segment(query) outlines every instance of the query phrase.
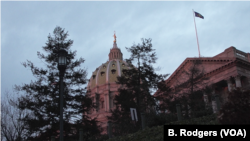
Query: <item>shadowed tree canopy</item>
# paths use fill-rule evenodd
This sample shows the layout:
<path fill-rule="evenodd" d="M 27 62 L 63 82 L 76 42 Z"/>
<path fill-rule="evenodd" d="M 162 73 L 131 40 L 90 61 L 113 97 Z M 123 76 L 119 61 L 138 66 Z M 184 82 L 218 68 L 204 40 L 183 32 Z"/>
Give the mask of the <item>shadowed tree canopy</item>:
<path fill-rule="evenodd" d="M 113 134 L 125 134 L 134 132 L 140 129 L 141 118 L 140 113 L 145 113 L 146 112 L 155 105 L 155 100 L 151 94 L 153 89 L 157 89 L 157 83 L 164 80 L 167 75 L 158 75 L 153 67 L 153 65 L 157 59 L 155 51 L 152 47 L 151 39 L 142 39 L 142 44 L 134 44 L 131 48 L 126 47 L 127 51 L 131 53 L 130 59 L 126 59 L 131 69 L 123 70 L 123 75 L 120 77 L 118 77 L 118 82 L 116 83 L 121 85 L 121 88 L 119 90 L 119 94 L 115 98 L 116 109 L 112 112 L 112 116 L 107 118 L 114 123 L 115 133 Z M 137 123 L 133 123 L 130 114 L 130 108 L 136 108 L 137 111 L 138 121 Z M 132 63 L 133 62 L 137 63 L 137 67 L 133 66 Z"/>
<path fill-rule="evenodd" d="M 63 112 L 65 139 L 69 138 L 73 128 L 78 128 L 87 126 L 83 129 L 90 132 L 92 134 L 98 133 L 96 124 L 92 124 L 96 120 L 91 120 L 85 115 L 82 114 L 86 112 L 93 106 L 91 99 L 86 96 L 86 89 L 82 87 L 86 84 L 86 76 L 87 74 L 86 69 L 82 69 L 81 64 L 85 62 L 83 58 L 75 59 L 76 51 L 73 51 L 70 49 L 73 44 L 73 40 L 66 38 L 70 35 L 65 30 L 57 26 L 54 30 L 53 35 L 49 34 L 48 39 L 45 46 L 42 47 L 46 54 L 45 56 L 42 52 L 37 52 L 38 58 L 44 62 L 44 68 L 39 68 L 35 66 L 32 62 L 28 60 L 22 64 L 25 68 L 29 68 L 36 79 L 35 81 L 31 81 L 30 84 L 24 84 L 20 86 L 15 86 L 16 90 L 25 92 L 25 96 L 22 96 L 19 100 L 19 108 L 29 110 L 32 116 L 28 118 L 21 119 L 27 124 L 32 135 L 29 139 L 38 141 L 49 140 L 51 136 L 55 136 L 59 135 L 59 118 L 60 114 L 59 105 L 59 71 L 57 67 L 57 59 L 58 61 L 57 53 L 60 49 L 64 49 L 68 52 L 67 61 L 67 65 L 64 77 L 64 87 L 63 94 L 64 98 L 63 105 Z M 94 128 L 89 126 L 90 125 L 96 126 Z"/>
<path fill-rule="evenodd" d="M 236 124 L 249 125 L 250 123 L 250 90 L 244 91 L 237 89 L 238 90 L 233 90 L 233 91 L 229 93 L 228 100 L 222 107 L 219 113 L 218 117 L 218 121 L 222 124 L 232 124 L 230 125 Z"/>

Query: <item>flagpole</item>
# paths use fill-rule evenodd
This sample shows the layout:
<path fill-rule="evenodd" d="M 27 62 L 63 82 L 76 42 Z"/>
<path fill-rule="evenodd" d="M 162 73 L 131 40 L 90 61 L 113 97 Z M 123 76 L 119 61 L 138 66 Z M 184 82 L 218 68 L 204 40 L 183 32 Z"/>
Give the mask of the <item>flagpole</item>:
<path fill-rule="evenodd" d="M 195 18 L 194 14 L 194 10 L 193 9 L 193 14 L 195 27 L 196 35 L 198 48 L 199 56 L 200 59 L 200 53 L 199 44 L 197 31 L 196 26 Z"/>

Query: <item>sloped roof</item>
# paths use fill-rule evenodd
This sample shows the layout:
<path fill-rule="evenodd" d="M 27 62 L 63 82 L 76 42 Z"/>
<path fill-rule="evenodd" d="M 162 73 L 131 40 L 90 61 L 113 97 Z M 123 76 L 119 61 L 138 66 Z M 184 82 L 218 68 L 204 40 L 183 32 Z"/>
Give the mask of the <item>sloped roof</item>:
<path fill-rule="evenodd" d="M 233 62 L 236 58 L 235 57 L 215 58 L 206 57 L 202 57 L 200 58 L 186 58 L 182 63 L 174 72 L 166 81 L 167 84 L 171 82 L 174 78 L 175 80 L 177 76 L 178 78 L 178 74 L 182 71 L 183 67 L 184 69 L 187 65 L 188 67 L 190 63 L 196 60 L 201 60 L 202 62 L 202 66 L 204 67 L 205 71 L 206 74 L 214 71 L 215 70 L 216 70 L 228 64 Z"/>
<path fill-rule="evenodd" d="M 205 73 L 204 75 L 207 76 L 211 76 L 215 74 L 216 74 L 216 72 L 222 71 L 230 66 L 236 65 L 236 64 L 244 67 L 249 70 L 250 70 L 250 54 L 248 53 L 246 53 L 236 49 L 235 47 L 230 47 L 226 49 L 225 50 L 225 51 L 213 57 L 209 57 L 191 58 L 186 58 L 177 69 L 173 72 L 169 78 L 165 81 L 168 86 L 174 85 L 175 81 L 180 77 L 180 75 L 184 69 L 188 67 L 193 61 L 197 60 L 201 60 Z M 155 93 L 155 94 L 156 95 L 158 92 Z"/>

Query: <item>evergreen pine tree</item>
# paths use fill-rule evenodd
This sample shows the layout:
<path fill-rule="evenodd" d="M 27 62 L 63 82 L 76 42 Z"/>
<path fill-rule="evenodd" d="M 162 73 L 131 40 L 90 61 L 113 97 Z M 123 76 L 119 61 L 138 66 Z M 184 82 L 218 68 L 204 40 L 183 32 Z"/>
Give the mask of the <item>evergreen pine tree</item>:
<path fill-rule="evenodd" d="M 151 94 L 153 89 L 157 89 L 157 83 L 164 80 L 167 75 L 158 75 L 153 67 L 153 64 L 156 63 L 157 58 L 153 48 L 152 47 L 151 39 L 142 39 L 142 44 L 134 45 L 130 48 L 126 48 L 131 54 L 130 58 L 125 60 L 130 65 L 130 69 L 123 70 L 123 75 L 120 77 L 118 77 L 118 82 L 116 82 L 122 86 L 119 90 L 119 94 L 115 98 L 115 103 L 117 108 L 112 112 L 112 116 L 108 117 L 113 123 L 115 134 L 125 134 L 134 132 L 141 128 L 141 113 L 149 112 L 149 109 L 155 106 L 155 102 L 154 98 Z M 133 122 L 131 118 L 130 108 L 136 108 L 137 112 L 138 122 Z M 132 62 L 134 62 L 137 64 L 137 68 L 132 65 Z"/>
<path fill-rule="evenodd" d="M 37 81 L 33 81 L 29 84 L 24 84 L 20 86 L 15 86 L 16 90 L 25 92 L 25 95 L 19 99 L 19 108 L 29 110 L 32 116 L 21 119 L 28 125 L 29 132 L 33 135 L 28 140 L 44 141 L 50 140 L 51 136 L 55 136 L 57 141 L 59 136 L 59 119 L 60 115 L 59 86 L 59 71 L 57 67 L 57 59 L 58 61 L 57 52 L 61 49 L 68 51 L 67 61 L 67 65 L 64 77 L 64 89 L 63 94 L 64 98 L 63 105 L 64 135 L 64 140 L 68 140 L 70 138 L 79 138 L 78 133 L 79 128 L 82 128 L 88 136 L 99 133 L 95 119 L 93 120 L 88 117 L 84 114 L 94 106 L 90 98 L 86 96 L 86 89 L 82 87 L 87 82 L 86 76 L 87 74 L 86 69 L 82 69 L 80 65 L 86 61 L 82 58 L 74 60 L 77 52 L 70 49 L 73 44 L 73 40 L 67 38 L 69 34 L 65 30 L 58 26 L 54 29 L 53 36 L 49 35 L 46 44 L 43 48 L 47 55 L 37 52 L 38 57 L 46 64 L 46 68 L 38 68 L 29 60 L 21 64 L 26 68 L 30 68 Z"/>

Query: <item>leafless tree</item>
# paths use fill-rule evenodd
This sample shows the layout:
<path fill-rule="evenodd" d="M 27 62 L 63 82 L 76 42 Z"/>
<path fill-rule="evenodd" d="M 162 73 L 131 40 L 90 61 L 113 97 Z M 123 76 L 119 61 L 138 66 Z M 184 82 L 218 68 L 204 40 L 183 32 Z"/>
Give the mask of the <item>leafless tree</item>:
<path fill-rule="evenodd" d="M 20 121 L 19 119 L 29 116 L 29 115 L 28 111 L 18 109 L 17 97 L 12 93 L 8 91 L 7 91 L 2 95 L 1 102 L 1 141 L 24 141 L 29 134 L 28 130 L 26 130 L 26 126 L 24 122 Z"/>

